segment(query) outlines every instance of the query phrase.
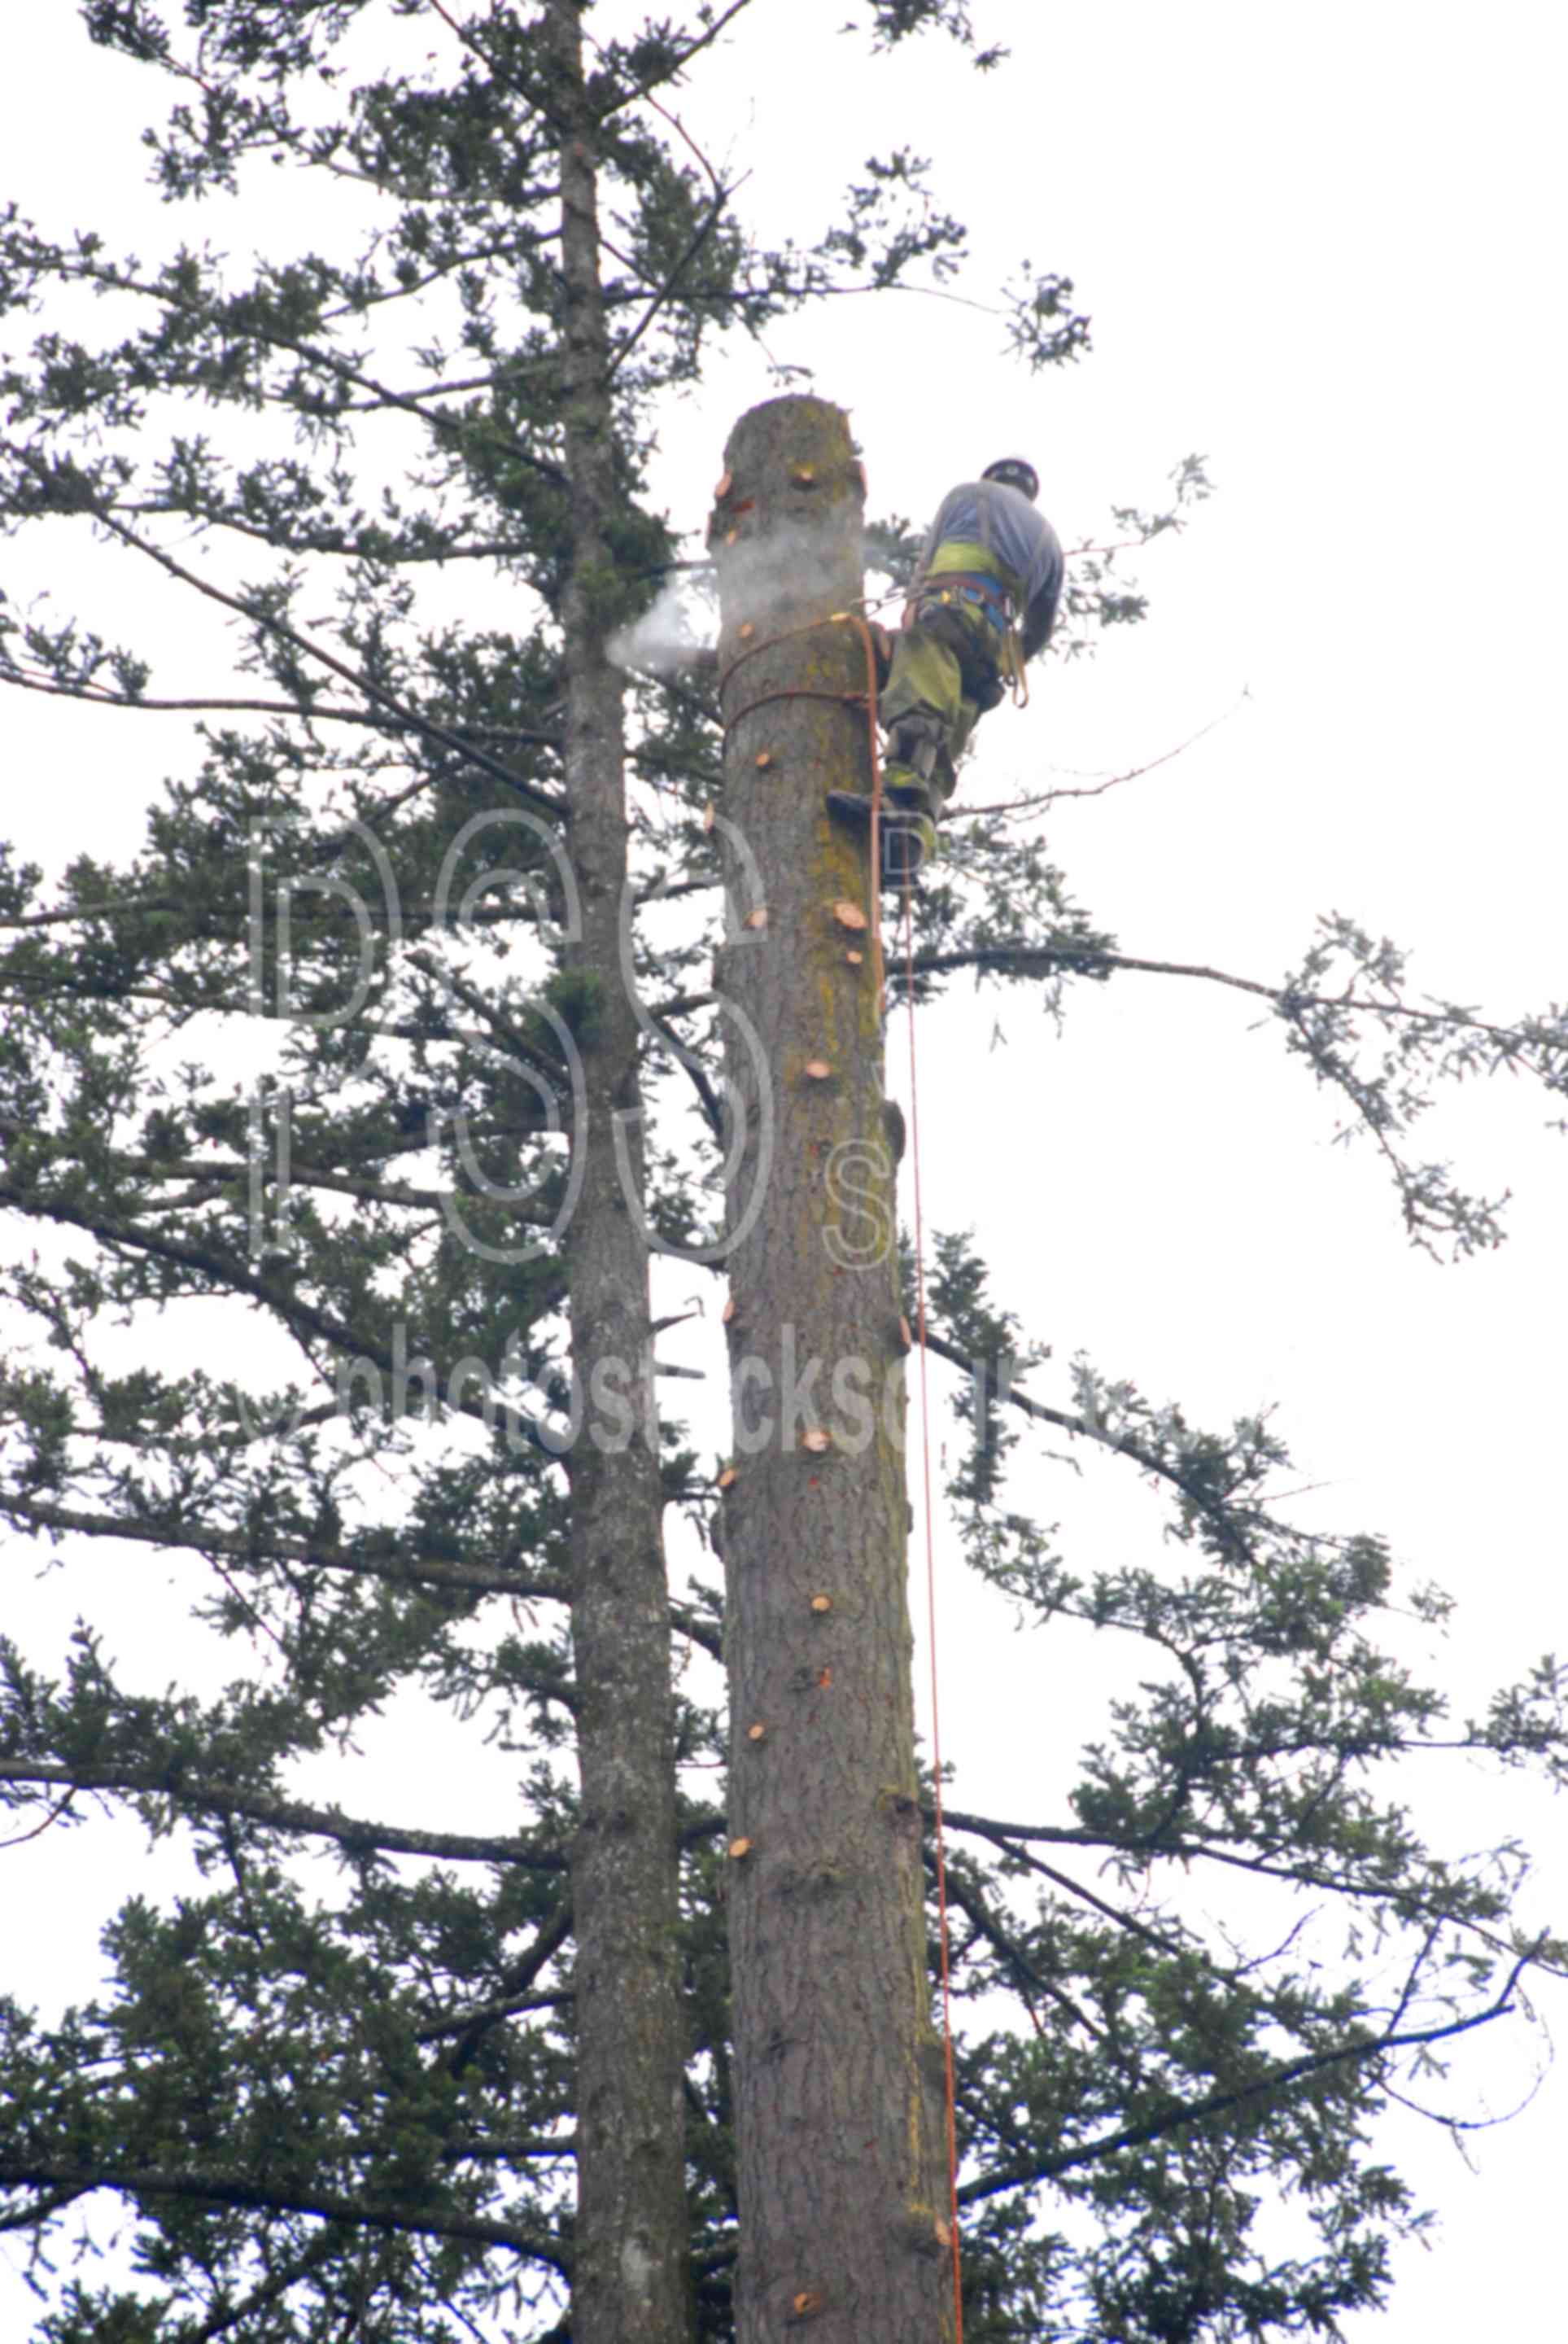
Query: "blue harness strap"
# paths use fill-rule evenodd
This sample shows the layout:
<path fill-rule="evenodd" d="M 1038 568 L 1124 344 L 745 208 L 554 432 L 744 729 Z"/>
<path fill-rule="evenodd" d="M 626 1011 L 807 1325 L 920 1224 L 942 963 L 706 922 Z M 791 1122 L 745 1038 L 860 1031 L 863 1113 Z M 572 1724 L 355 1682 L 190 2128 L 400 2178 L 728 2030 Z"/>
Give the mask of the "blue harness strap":
<path fill-rule="evenodd" d="M 1012 600 L 998 581 L 974 573 L 955 572 L 939 573 L 941 583 L 930 580 L 921 595 L 916 616 L 921 615 L 928 604 L 961 601 L 980 608 L 988 620 L 1004 635 L 1010 631 L 1013 621 Z"/>
<path fill-rule="evenodd" d="M 1000 581 L 980 572 L 940 572 L 927 581 L 915 610 L 916 622 L 928 621 L 956 603 L 967 603 L 980 611 L 992 634 L 993 647 L 989 648 L 960 628 L 951 647 L 959 660 L 964 689 L 982 713 L 998 705 L 1006 695 L 1004 675 L 1016 681 L 1022 670 L 1014 633 L 1013 601 Z"/>

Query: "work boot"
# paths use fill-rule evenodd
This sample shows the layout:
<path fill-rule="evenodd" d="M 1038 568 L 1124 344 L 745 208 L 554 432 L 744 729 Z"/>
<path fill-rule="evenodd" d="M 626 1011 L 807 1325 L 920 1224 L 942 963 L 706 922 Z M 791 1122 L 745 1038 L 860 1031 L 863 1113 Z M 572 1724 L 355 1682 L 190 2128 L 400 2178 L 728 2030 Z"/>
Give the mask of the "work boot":
<path fill-rule="evenodd" d="M 924 864 L 936 858 L 936 825 L 928 809 L 927 793 L 917 784 L 895 784 L 885 786 L 878 827 L 881 862 L 880 883 L 884 887 L 900 888 L 912 882 Z M 850 827 L 869 833 L 873 801 L 869 794 L 835 791 L 826 794 L 829 812 Z"/>
<path fill-rule="evenodd" d="M 940 763 L 946 738 L 945 728 L 939 715 L 919 707 L 895 717 L 887 727 L 886 769 L 890 775 L 899 768 L 907 771 L 910 783 L 925 792 Z"/>

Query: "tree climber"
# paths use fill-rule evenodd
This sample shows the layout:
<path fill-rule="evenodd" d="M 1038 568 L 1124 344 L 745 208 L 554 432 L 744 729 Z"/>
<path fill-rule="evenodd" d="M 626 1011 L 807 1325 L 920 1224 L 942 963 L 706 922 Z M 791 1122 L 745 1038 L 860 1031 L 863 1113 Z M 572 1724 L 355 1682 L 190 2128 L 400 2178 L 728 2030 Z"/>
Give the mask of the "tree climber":
<path fill-rule="evenodd" d="M 879 822 L 883 885 L 902 885 L 935 851 L 937 823 L 956 785 L 956 767 L 980 715 L 997 705 L 1050 638 L 1063 583 L 1064 560 L 1055 530 L 1034 508 L 1040 480 L 1028 461 L 1011 457 L 990 464 L 979 480 L 960 484 L 945 497 L 923 544 L 901 631 L 892 638 L 890 670 L 878 708 L 888 740 Z M 830 813 L 854 828 L 869 832 L 872 800 L 867 793 L 834 791 L 826 799 Z"/>

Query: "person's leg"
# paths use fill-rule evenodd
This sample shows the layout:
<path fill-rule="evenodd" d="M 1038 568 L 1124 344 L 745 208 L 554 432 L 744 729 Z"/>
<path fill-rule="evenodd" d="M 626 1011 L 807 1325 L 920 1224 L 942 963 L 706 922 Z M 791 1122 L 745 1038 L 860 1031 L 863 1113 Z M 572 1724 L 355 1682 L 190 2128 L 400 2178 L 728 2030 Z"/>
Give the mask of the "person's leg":
<path fill-rule="evenodd" d="M 904 884 L 936 851 L 936 827 L 956 786 L 956 768 L 981 710 L 970 691 L 973 674 L 989 671 L 989 631 L 983 617 L 961 605 L 942 605 L 923 610 L 917 622 L 893 637 L 890 676 L 878 704 L 887 737 L 881 823 L 883 884 Z M 869 829 L 870 799 L 860 793 L 831 792 L 827 799 L 830 812 L 858 828 Z"/>
<path fill-rule="evenodd" d="M 887 737 L 883 787 L 890 793 L 907 792 L 910 803 L 937 820 L 953 785 L 955 754 L 970 729 L 963 724 L 963 673 L 948 612 L 943 609 L 896 636 L 889 681 L 880 699 L 879 712 Z"/>

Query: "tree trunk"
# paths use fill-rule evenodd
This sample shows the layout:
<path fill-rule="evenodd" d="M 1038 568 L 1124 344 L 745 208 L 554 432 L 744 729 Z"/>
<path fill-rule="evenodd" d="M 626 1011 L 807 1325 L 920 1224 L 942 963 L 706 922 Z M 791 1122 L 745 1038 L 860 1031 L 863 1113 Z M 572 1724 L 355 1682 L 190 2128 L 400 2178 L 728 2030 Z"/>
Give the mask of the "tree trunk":
<path fill-rule="evenodd" d="M 729 1873 L 742 2252 L 738 2284 L 738 2344 L 776 2344 L 794 2322 L 844 2344 L 934 2344 L 950 2333 L 939 2044 L 930 2026 L 906 1576 L 909 1517 L 903 1452 L 905 1406 L 891 1161 L 884 1137 L 879 968 L 861 916 L 871 906 L 867 847 L 825 814 L 826 789 L 869 787 L 866 653 L 859 629 L 829 622 L 860 596 L 864 480 L 842 412 L 817 399 L 787 397 L 750 411 L 732 433 L 710 533 L 719 570 L 727 745 L 723 838 L 730 913 L 720 962 L 732 1093 L 746 1135 L 729 1198 L 733 1451 L 724 1504 L 731 1735 Z"/>
<path fill-rule="evenodd" d="M 614 502 L 613 429 L 599 265 L 594 126 L 584 96 L 580 10 L 576 0 L 555 0 L 546 21 L 560 90 L 566 460 L 572 506 L 572 554 L 563 597 L 567 765 L 579 933 L 569 956 L 594 989 L 579 1046 L 584 1086 L 573 1159 L 582 1185 L 567 1238 L 572 1359 L 580 1427 L 570 1452 L 572 1619 L 582 1813 L 573 1851 L 578 2182 L 571 2326 L 575 2344 L 682 2344 L 690 2333 L 682 2107 L 683 2046 L 677 1941 L 678 1898 L 668 1601 L 657 1435 L 650 1399 L 651 1349 L 648 1250 L 618 1162 L 616 1117 L 630 1137 L 628 1158 L 640 1179 L 637 1019 L 619 976 L 619 914 L 628 874 L 621 680 L 607 660 L 592 589 L 608 571 L 603 523 Z M 644 1401 L 629 1442 L 610 1440 L 586 1400 L 602 1365 L 625 1383 L 629 1371 Z"/>

